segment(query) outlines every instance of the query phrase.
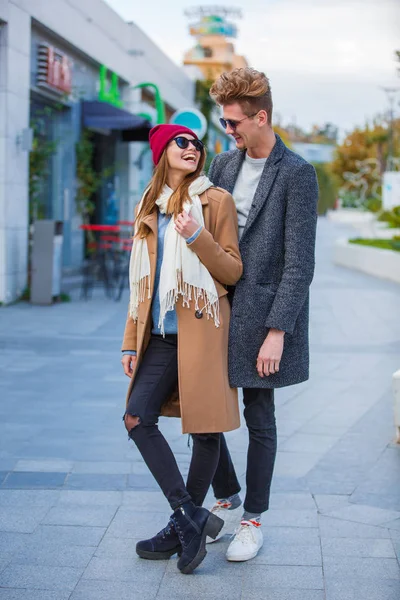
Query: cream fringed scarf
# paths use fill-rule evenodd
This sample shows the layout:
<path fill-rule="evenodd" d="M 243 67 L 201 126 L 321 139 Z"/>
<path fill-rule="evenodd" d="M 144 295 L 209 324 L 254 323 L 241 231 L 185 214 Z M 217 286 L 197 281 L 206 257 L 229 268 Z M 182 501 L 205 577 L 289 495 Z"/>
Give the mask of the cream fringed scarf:
<path fill-rule="evenodd" d="M 172 216 L 165 233 L 163 259 L 160 276 L 159 294 L 160 306 L 160 316 L 159 327 L 164 336 L 164 319 L 167 312 L 174 309 L 179 296 L 182 296 L 183 306 L 190 307 L 190 303 L 193 299 L 195 310 L 199 310 L 199 299 L 204 299 L 205 303 L 204 311 L 214 319 L 215 325 L 219 328 L 219 305 L 218 294 L 213 280 L 210 274 L 194 252 L 187 246 L 186 241 L 174 228 L 174 217 Z M 150 262 L 146 238 L 141 239 L 134 237 L 130 261 L 130 314 L 133 320 L 137 320 L 139 303 L 144 301 L 146 291 L 148 287 L 148 298 L 151 298 L 150 281 Z M 183 207 L 186 212 L 191 214 L 200 226 L 204 226 L 202 207 L 199 195 L 213 185 L 206 176 L 201 176 L 190 185 L 189 194 L 191 202 L 187 201 Z M 166 213 L 169 199 L 174 191 L 166 185 L 161 195 L 156 202 L 161 213 Z"/>

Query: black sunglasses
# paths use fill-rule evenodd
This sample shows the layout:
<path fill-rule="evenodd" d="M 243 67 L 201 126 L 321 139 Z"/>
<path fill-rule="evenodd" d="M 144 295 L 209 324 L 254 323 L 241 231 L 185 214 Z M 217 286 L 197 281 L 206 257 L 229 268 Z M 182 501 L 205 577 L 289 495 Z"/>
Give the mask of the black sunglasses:
<path fill-rule="evenodd" d="M 238 121 L 230 119 L 219 118 L 219 121 L 221 125 L 224 129 L 226 129 L 228 125 L 234 131 L 236 130 L 237 126 L 245 120 L 249 118 L 253 117 L 257 115 L 259 111 L 257 111 L 257 112 L 251 115 L 247 116 L 242 119 Z"/>
<path fill-rule="evenodd" d="M 174 139 L 174 140 L 180 149 L 184 149 L 188 148 L 190 142 L 194 147 L 197 152 L 202 152 L 204 148 L 204 143 L 197 139 L 189 139 L 185 137 L 179 136 L 175 138 Z"/>

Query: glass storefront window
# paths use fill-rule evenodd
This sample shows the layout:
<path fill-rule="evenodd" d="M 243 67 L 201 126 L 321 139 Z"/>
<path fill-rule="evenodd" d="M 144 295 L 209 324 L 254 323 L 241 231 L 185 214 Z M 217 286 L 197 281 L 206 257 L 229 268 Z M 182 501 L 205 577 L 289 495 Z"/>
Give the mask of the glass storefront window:
<path fill-rule="evenodd" d="M 57 148 L 57 141 L 54 134 L 54 107 L 53 107 L 34 100 L 31 103 L 31 114 L 30 125 L 34 132 L 33 141 L 33 146 L 29 158 L 29 188 L 30 216 L 31 220 L 42 219 L 53 219 L 52 194 L 52 179 L 53 175 L 52 160 Z"/>

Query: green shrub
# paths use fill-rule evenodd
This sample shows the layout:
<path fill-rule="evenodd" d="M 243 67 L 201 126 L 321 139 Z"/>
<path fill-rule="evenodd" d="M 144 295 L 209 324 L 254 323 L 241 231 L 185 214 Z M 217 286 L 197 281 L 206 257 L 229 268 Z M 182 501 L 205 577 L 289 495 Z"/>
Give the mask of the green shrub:
<path fill-rule="evenodd" d="M 390 211 L 384 211 L 379 215 L 378 220 L 383 222 L 387 222 L 388 223 L 390 227 L 396 228 L 400 228 L 400 206 L 396 206 Z"/>
<path fill-rule="evenodd" d="M 382 209 L 382 199 L 378 197 L 370 197 L 365 200 L 364 204 L 364 208 L 369 211 L 375 213 L 379 213 Z"/>
<path fill-rule="evenodd" d="M 377 248 L 391 250 L 400 252 L 400 237 L 395 237 L 392 239 L 387 240 L 385 239 L 374 239 L 356 238 L 348 240 L 350 243 L 355 244 Z"/>
<path fill-rule="evenodd" d="M 58 303 L 71 302 L 71 298 L 69 294 L 65 293 L 62 292 L 59 296 L 53 297 L 53 302 Z M 30 288 L 28 285 L 24 290 L 21 295 L 18 299 L 18 301 L 30 301 L 31 291 L 30 293 Z"/>
<path fill-rule="evenodd" d="M 341 203 L 342 208 L 360 208 L 362 204 L 359 195 L 353 191 L 347 190 L 339 192 L 339 196 Z"/>
<path fill-rule="evenodd" d="M 337 196 L 337 188 L 335 180 L 328 167 L 326 164 L 316 163 L 314 165 L 317 176 L 319 188 L 318 211 L 318 215 L 325 215 L 328 210 L 334 208 Z"/>

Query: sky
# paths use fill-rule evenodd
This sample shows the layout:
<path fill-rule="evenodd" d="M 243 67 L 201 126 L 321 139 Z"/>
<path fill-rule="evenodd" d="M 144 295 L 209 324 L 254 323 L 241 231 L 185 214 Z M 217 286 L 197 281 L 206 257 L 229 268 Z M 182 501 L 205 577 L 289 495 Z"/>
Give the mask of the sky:
<path fill-rule="evenodd" d="M 275 113 L 283 125 L 294 122 L 306 130 L 313 125 L 331 122 L 338 126 L 342 134 L 388 110 L 388 98 L 382 87 L 397 87 L 396 114 L 400 116 L 400 80 L 393 52 L 400 49 L 400 0 L 245 0 L 228 2 L 221 0 L 212 2 L 203 1 L 202 6 L 213 5 L 241 8 L 243 17 L 235 21 L 238 27 L 238 38 L 234 41 L 236 52 L 245 56 L 250 66 L 265 72 L 271 83 Z M 105 0 L 125 21 L 134 21 L 176 64 L 181 65 L 184 53 L 196 43 L 188 31 L 189 19 L 184 14 L 184 10 L 199 4 L 181 0 L 153 0 L 149 2 L 134 0 Z"/>

